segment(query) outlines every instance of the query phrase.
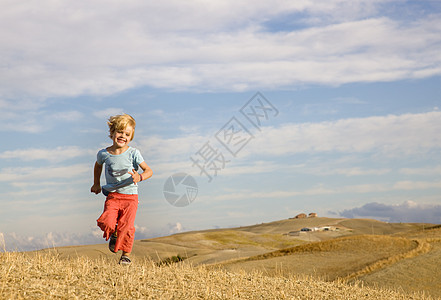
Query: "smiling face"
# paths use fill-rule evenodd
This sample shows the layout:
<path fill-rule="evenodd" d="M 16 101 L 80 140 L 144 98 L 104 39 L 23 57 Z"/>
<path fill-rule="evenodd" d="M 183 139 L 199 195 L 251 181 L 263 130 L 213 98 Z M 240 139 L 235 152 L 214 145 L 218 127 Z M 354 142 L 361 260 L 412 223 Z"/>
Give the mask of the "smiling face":
<path fill-rule="evenodd" d="M 127 147 L 129 143 L 132 139 L 134 130 L 132 126 L 128 125 L 123 129 L 119 130 L 115 130 L 111 135 L 111 138 L 113 142 L 113 146 L 117 148 L 123 148 Z"/>
<path fill-rule="evenodd" d="M 107 123 L 109 127 L 109 137 L 113 140 L 113 149 L 119 148 L 126 147 L 129 142 L 133 139 L 135 130 L 136 123 L 134 119 L 130 115 L 126 114 L 111 116 Z"/>

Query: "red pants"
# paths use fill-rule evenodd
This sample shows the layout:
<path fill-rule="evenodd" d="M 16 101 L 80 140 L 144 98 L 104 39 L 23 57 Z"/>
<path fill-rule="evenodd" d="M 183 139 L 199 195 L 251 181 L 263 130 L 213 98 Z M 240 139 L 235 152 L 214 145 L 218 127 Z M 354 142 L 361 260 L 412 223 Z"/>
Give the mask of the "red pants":
<path fill-rule="evenodd" d="M 134 224 L 138 205 L 138 194 L 129 195 L 116 193 L 110 193 L 106 199 L 103 212 L 97 221 L 97 225 L 104 231 L 103 236 L 107 241 L 114 232 L 117 224 L 117 240 L 115 246 L 115 253 L 119 250 L 129 253 L 131 252 L 134 240 L 135 230 Z"/>

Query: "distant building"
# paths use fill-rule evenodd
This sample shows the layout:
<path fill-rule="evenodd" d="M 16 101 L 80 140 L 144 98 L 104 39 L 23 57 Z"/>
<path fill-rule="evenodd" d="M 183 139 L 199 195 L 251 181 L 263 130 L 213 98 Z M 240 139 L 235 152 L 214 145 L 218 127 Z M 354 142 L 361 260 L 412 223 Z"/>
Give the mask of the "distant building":
<path fill-rule="evenodd" d="M 302 213 L 298 214 L 296 217 L 295 215 L 295 219 L 298 219 L 307 218 L 307 215 L 305 213 Z"/>
<path fill-rule="evenodd" d="M 310 218 L 317 217 L 317 213 L 309 213 L 308 217 Z"/>

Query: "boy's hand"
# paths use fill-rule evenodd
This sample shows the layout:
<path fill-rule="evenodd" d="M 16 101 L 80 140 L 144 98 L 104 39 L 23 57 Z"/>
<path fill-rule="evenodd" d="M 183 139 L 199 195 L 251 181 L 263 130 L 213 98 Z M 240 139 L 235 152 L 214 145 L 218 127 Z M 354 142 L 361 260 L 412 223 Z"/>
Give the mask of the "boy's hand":
<path fill-rule="evenodd" d="M 131 170 L 134 172 L 129 172 L 127 173 L 131 174 L 133 181 L 135 184 L 141 181 L 141 175 L 134 169 Z"/>
<path fill-rule="evenodd" d="M 93 185 L 91 188 L 91 192 L 97 194 L 101 193 L 101 186 L 99 185 Z"/>

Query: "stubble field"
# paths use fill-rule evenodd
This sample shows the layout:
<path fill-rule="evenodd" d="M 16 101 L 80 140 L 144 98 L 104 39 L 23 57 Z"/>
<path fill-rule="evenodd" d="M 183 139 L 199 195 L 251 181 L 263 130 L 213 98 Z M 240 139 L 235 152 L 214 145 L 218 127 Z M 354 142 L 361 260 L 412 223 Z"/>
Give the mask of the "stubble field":
<path fill-rule="evenodd" d="M 0 299 L 438 299 L 441 295 L 441 278 L 438 265 L 441 260 L 441 226 L 426 224 L 394 224 L 368 220 L 315 218 L 300 220 L 291 219 L 244 227 L 190 232 L 159 238 L 135 241 L 132 266 L 117 265 L 119 255 L 110 253 L 105 244 L 76 247 L 63 247 L 27 253 L 13 252 L 0 253 Z M 325 226 L 332 229 L 325 232 L 300 232 L 301 227 Z M 177 257 L 185 260 L 174 263 Z"/>
<path fill-rule="evenodd" d="M 61 258 L 55 253 L 46 252 L 33 255 L 18 253 L 5 253 L 0 256 L 0 299 L 7 299 L 389 299 L 431 299 L 420 295 L 411 295 L 385 289 L 377 289 L 347 284 L 342 281 L 325 282 L 307 276 L 269 277 L 258 271 L 234 273 L 219 269 L 209 269 L 203 266 L 193 266 L 185 263 L 159 266 L 150 260 L 136 259 L 131 267 L 116 265 L 116 259 L 103 258 L 99 259 L 90 259 L 86 257 L 68 258 Z"/>

